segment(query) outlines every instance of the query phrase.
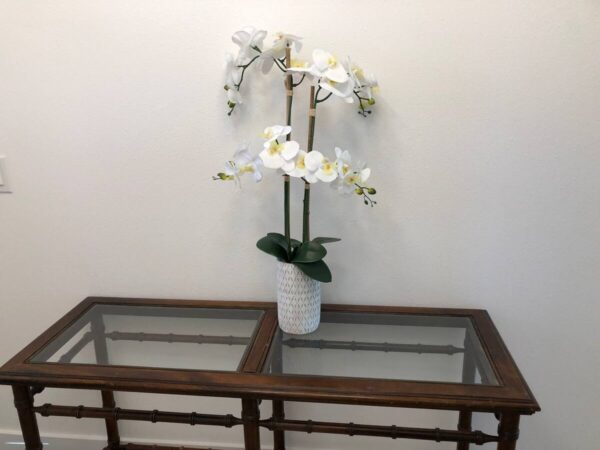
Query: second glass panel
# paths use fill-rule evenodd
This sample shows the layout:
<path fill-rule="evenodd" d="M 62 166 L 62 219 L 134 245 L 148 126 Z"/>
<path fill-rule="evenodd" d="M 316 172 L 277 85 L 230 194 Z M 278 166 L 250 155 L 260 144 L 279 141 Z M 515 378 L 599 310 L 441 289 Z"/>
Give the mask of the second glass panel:
<path fill-rule="evenodd" d="M 324 312 L 319 330 L 311 334 L 302 336 L 288 335 L 279 330 L 274 342 L 266 371 L 273 374 L 290 374 L 384 379 L 455 383 L 498 385 L 498 383 L 475 332 L 470 318 L 454 316 L 434 316 L 399 314 L 394 315 L 384 314 L 343 313 Z"/>

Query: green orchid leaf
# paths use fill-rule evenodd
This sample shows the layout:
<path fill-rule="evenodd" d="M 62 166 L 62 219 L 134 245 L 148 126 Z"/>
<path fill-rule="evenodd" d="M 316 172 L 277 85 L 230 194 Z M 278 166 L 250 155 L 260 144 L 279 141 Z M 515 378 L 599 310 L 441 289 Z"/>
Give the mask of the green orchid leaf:
<path fill-rule="evenodd" d="M 311 278 L 321 282 L 327 283 L 332 281 L 332 275 L 326 263 L 322 260 L 310 263 L 303 263 L 293 262 L 293 264 L 297 266 L 304 273 Z"/>
<path fill-rule="evenodd" d="M 286 254 L 287 252 L 287 240 L 283 234 L 272 232 L 274 233 L 269 233 L 266 235 L 279 245 L 286 250 Z"/>
<path fill-rule="evenodd" d="M 287 247 L 287 240 L 283 234 L 279 233 L 271 232 L 266 235 L 271 238 L 287 252 L 288 248 Z M 291 238 L 290 241 L 290 245 L 292 252 L 303 243 L 298 240 Z M 291 260 L 291 257 L 286 260 Z"/>
<path fill-rule="evenodd" d="M 341 239 L 340 238 L 328 237 L 318 237 L 313 239 L 313 242 L 316 242 L 320 244 L 331 243 L 341 241 Z"/>
<path fill-rule="evenodd" d="M 295 258 L 302 243 L 301 241 L 293 240 L 292 243 L 291 256 L 290 261 L 294 261 Z"/>
<path fill-rule="evenodd" d="M 269 232 L 271 233 L 267 233 L 267 236 L 271 236 L 275 237 L 283 242 L 285 242 L 286 238 L 283 234 L 274 232 Z M 290 238 L 291 243 L 292 247 L 297 246 L 299 246 L 302 242 L 296 239 L 292 238 Z"/>
<path fill-rule="evenodd" d="M 322 260 L 327 253 L 327 251 L 324 246 L 319 243 L 312 241 L 302 243 L 295 253 L 293 257 L 292 262 L 304 263 L 310 263 Z"/>
<path fill-rule="evenodd" d="M 288 257 L 286 249 L 280 246 L 278 242 L 271 236 L 267 235 L 259 240 L 256 244 L 258 248 L 266 253 L 284 261 L 288 261 Z"/>

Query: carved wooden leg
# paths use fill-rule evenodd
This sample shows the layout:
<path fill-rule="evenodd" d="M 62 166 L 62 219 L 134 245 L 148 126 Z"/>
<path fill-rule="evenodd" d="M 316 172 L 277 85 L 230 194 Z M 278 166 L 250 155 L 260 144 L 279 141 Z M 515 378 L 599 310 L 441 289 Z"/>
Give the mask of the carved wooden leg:
<path fill-rule="evenodd" d="M 109 363 L 108 358 L 108 352 L 105 335 L 105 327 L 101 315 L 96 315 L 91 322 L 91 329 L 93 336 L 97 364 L 106 365 Z M 111 418 L 105 420 L 107 435 L 108 449 L 115 450 L 120 449 L 120 436 L 118 428 L 118 422 Z M 116 405 L 113 391 L 101 391 L 102 402 L 102 406 L 106 408 L 115 408 Z"/>
<path fill-rule="evenodd" d="M 33 411 L 33 400 L 28 386 L 16 385 L 13 387 L 14 403 L 17 410 L 26 450 L 42 450 L 43 446 L 41 441 L 36 417 Z"/>
<path fill-rule="evenodd" d="M 285 430 L 273 430 L 274 442 L 274 450 L 285 450 Z M 273 401 L 273 418 L 277 420 L 282 420 L 285 418 L 284 403 L 283 401 Z"/>
<path fill-rule="evenodd" d="M 107 436 L 108 448 L 112 450 L 118 450 L 120 447 L 120 436 L 118 426 L 118 422 L 113 419 L 105 419 L 105 423 L 107 432 Z M 108 408 L 115 408 L 116 406 L 114 395 L 112 391 L 101 391 L 102 401 L 103 407 Z"/>
<path fill-rule="evenodd" d="M 516 450 L 516 443 L 519 436 L 519 424 L 520 416 L 517 414 L 509 414 L 503 413 L 501 416 L 500 423 L 498 427 L 498 434 L 500 439 L 498 443 L 498 450 Z"/>
<path fill-rule="evenodd" d="M 464 342 L 464 347 L 462 375 L 462 382 L 466 384 L 474 383 L 475 379 L 476 367 L 472 346 L 472 337 L 469 330 L 467 330 Z M 472 412 L 468 411 L 460 411 L 459 415 L 458 428 L 459 431 L 471 431 L 472 416 Z M 457 442 L 457 450 L 469 450 L 470 446 L 468 442 Z"/>
<path fill-rule="evenodd" d="M 243 425 L 244 433 L 245 450 L 260 450 L 260 438 L 259 425 L 260 413 L 258 403 L 258 401 L 254 399 L 242 399 L 242 419 L 245 421 Z"/>
<path fill-rule="evenodd" d="M 471 431 L 472 412 L 468 411 L 460 411 L 459 415 L 458 430 L 461 431 Z M 470 445 L 469 442 L 457 442 L 457 450 L 469 450 Z"/>
<path fill-rule="evenodd" d="M 273 354 L 271 366 L 271 372 L 274 374 L 281 374 L 283 371 L 282 336 L 282 332 L 278 330 L 273 343 Z M 285 430 L 273 430 L 274 450 L 285 450 Z M 285 419 L 284 401 L 275 400 L 272 402 L 273 418 L 277 420 L 281 420 Z"/>

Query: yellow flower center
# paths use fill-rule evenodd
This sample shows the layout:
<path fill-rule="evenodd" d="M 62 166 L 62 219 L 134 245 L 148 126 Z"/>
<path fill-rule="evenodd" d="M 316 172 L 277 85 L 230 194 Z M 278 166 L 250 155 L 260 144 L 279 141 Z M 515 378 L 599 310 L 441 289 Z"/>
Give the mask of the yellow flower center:
<path fill-rule="evenodd" d="M 291 67 L 294 68 L 304 68 L 308 66 L 308 64 L 306 61 L 299 59 L 292 59 L 291 62 Z"/>
<path fill-rule="evenodd" d="M 266 139 L 271 139 L 273 136 L 273 132 L 270 128 L 261 134 L 261 136 Z"/>
<path fill-rule="evenodd" d="M 296 166 L 297 168 L 302 170 L 305 169 L 305 157 L 304 155 L 300 155 L 297 160 L 296 162 Z"/>
<path fill-rule="evenodd" d="M 239 173 L 241 174 L 250 173 L 254 173 L 254 167 L 251 165 L 245 165 L 241 167 L 240 166 Z"/>
<path fill-rule="evenodd" d="M 346 184 L 353 185 L 357 183 L 358 183 L 359 179 L 357 175 L 358 174 L 352 174 L 346 177 L 345 176 L 345 180 Z"/>
<path fill-rule="evenodd" d="M 350 166 L 347 164 L 343 164 L 341 170 L 343 175 L 346 175 L 350 170 Z"/>
<path fill-rule="evenodd" d="M 275 142 L 272 142 L 269 147 L 268 151 L 271 156 L 273 156 L 281 153 L 284 147 L 284 144 L 279 144 Z"/>
<path fill-rule="evenodd" d="M 321 168 L 325 173 L 330 174 L 334 171 L 334 164 L 331 163 L 331 162 L 326 159 L 325 159 L 322 164 Z"/>
<path fill-rule="evenodd" d="M 336 67 L 338 63 L 336 58 L 333 55 L 328 58 L 328 62 L 327 63 L 329 67 L 333 69 L 334 68 Z"/>

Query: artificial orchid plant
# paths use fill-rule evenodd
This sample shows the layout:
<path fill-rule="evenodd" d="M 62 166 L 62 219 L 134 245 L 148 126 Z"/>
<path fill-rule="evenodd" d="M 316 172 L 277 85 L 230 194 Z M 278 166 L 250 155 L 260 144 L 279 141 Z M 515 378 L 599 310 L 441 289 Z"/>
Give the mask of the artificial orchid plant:
<path fill-rule="evenodd" d="M 371 171 L 362 162 L 353 162 L 349 152 L 336 147 L 331 158 L 313 148 L 317 106 L 334 96 L 350 104 L 358 100 L 358 113 L 365 117 L 372 113 L 369 108 L 375 104 L 374 94 L 379 86 L 373 75 L 367 74 L 348 58 L 341 62 L 332 54 L 319 48 L 312 51 L 312 63 L 292 58 L 292 48 L 298 53 L 302 47 L 302 38 L 291 34 L 277 33 L 271 46 L 266 48 L 262 45 L 268 33 L 249 26 L 233 34 L 232 40 L 239 48 L 237 56 L 228 53 L 226 60 L 226 82 L 225 87 L 229 116 L 244 101 L 240 91 L 247 71 L 252 66 L 258 67 L 266 75 L 275 68 L 283 73 L 286 92 L 286 125 L 275 125 L 265 128 L 263 133 L 264 141 L 263 150 L 257 155 L 253 155 L 247 145 L 240 146 L 231 160 L 226 162 L 224 170 L 212 179 L 240 183 L 243 175 L 252 175 L 257 183 L 263 179 L 263 169 L 274 169 L 284 176 L 284 233 L 269 233 L 257 242 L 258 248 L 282 261 L 294 264 L 309 277 L 322 282 L 330 282 L 332 278 L 330 270 L 323 259 L 327 253 L 323 244 L 339 241 L 338 238 L 324 237 L 310 238 L 310 199 L 311 185 L 318 182 L 328 183 L 341 194 L 357 194 L 366 205 L 374 206 L 376 190 L 367 184 Z M 310 82 L 309 128 L 306 150 L 296 141 L 291 139 L 291 115 L 294 89 L 299 87 L 305 80 Z M 300 179 L 304 183 L 303 224 L 302 241 L 293 239 L 290 234 L 290 178 Z"/>

